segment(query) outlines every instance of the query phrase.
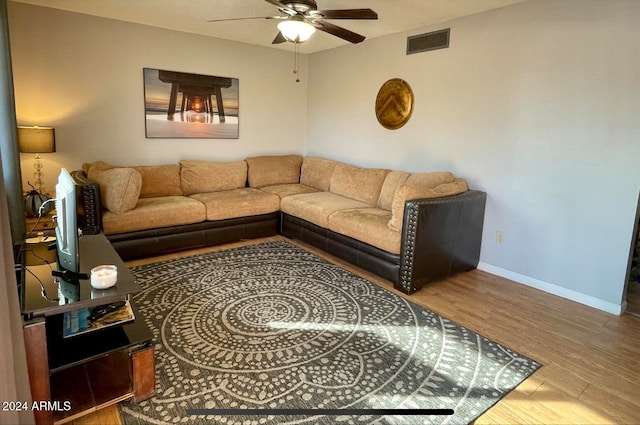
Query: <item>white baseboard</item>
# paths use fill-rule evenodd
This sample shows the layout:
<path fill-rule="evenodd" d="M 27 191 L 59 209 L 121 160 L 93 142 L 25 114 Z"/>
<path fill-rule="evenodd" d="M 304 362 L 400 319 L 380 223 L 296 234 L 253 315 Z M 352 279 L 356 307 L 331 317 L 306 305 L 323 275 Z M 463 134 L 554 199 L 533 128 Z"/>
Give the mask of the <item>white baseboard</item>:
<path fill-rule="evenodd" d="M 598 309 L 612 314 L 619 315 L 623 314 L 627 306 L 626 300 L 621 304 L 617 304 L 562 287 L 505 269 L 482 262 L 480 262 L 477 268 L 481 270 L 525 285 L 555 295 Z"/>

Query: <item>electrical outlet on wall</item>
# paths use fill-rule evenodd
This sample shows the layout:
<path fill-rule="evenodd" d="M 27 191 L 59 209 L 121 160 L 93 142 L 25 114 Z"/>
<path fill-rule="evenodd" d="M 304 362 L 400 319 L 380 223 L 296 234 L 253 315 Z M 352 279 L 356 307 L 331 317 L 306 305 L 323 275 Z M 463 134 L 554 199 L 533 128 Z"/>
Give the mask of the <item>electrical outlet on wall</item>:
<path fill-rule="evenodd" d="M 503 231 L 496 231 L 496 243 L 499 244 L 504 244 L 505 240 L 505 235 Z"/>

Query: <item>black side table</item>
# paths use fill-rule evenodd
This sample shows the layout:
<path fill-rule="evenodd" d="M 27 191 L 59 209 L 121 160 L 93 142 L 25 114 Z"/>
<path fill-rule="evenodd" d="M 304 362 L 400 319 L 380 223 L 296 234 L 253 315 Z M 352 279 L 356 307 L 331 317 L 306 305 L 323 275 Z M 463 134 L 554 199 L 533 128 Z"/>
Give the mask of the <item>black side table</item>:
<path fill-rule="evenodd" d="M 48 264 L 37 256 L 30 255 L 30 247 L 28 243 L 22 260 L 24 265 L 20 278 L 20 293 L 25 345 L 33 401 L 51 401 L 50 408 L 34 411 L 37 424 L 61 423 L 130 398 L 137 401 L 151 397 L 155 392 L 155 364 L 152 334 L 133 304 L 135 321 L 66 338 L 62 331 L 64 313 L 71 312 L 119 301 L 130 300 L 130 295 L 141 290 L 134 277 L 103 234 L 93 235 L 85 235 L 80 238 L 80 250 L 81 272 L 89 272 L 91 268 L 103 264 L 115 264 L 118 268 L 118 280 L 114 287 L 104 290 L 98 290 L 91 287 L 89 280 L 65 281 L 54 279 L 51 273 L 56 267 L 55 263 Z"/>

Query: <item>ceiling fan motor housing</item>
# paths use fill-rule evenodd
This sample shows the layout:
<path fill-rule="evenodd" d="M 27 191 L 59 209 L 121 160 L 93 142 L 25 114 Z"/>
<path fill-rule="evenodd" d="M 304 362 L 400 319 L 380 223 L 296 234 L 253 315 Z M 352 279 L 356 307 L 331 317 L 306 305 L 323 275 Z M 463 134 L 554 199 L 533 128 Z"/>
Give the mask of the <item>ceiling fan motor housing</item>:
<path fill-rule="evenodd" d="M 286 1 L 287 0 L 280 2 L 285 5 L 289 8 L 303 14 L 310 10 L 317 10 L 317 3 L 313 0 L 304 0 Z"/>

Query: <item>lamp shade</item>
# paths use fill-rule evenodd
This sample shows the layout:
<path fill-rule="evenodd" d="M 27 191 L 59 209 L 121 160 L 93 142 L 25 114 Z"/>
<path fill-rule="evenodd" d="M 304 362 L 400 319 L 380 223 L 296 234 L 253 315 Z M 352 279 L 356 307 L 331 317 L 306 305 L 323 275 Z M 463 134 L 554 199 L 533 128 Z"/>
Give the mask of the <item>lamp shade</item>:
<path fill-rule="evenodd" d="M 23 126 L 19 126 L 17 134 L 18 136 L 19 149 L 21 153 L 50 153 L 55 152 L 55 132 L 54 128 L 33 126 L 34 127 Z"/>
<path fill-rule="evenodd" d="M 280 22 L 277 26 L 284 37 L 288 41 L 295 43 L 302 43 L 308 40 L 315 31 L 315 27 L 307 22 L 301 17 L 296 15 L 287 20 Z"/>

